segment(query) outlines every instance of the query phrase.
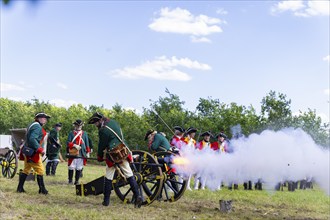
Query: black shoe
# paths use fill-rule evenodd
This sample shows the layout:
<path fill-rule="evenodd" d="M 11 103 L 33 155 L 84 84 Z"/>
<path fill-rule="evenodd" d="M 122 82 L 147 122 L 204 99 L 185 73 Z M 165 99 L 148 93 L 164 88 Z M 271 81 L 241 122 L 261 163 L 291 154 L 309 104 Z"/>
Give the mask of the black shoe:
<path fill-rule="evenodd" d="M 142 204 L 143 200 L 142 202 L 142 197 L 141 196 L 137 196 L 136 200 L 135 198 L 135 204 L 134 202 L 135 208 L 141 208 Z"/>
<path fill-rule="evenodd" d="M 110 204 L 110 202 L 108 201 L 103 201 L 102 204 L 104 206 L 109 206 Z"/>
<path fill-rule="evenodd" d="M 112 180 L 110 180 L 105 177 L 104 178 L 104 185 L 103 194 L 104 196 L 102 204 L 104 206 L 109 206 L 110 202 L 110 196 L 112 188 Z"/>
<path fill-rule="evenodd" d="M 48 192 L 45 187 L 43 179 L 43 176 L 39 175 L 37 175 L 37 180 L 39 188 L 39 194 L 42 194 L 47 195 L 48 193 Z"/>
<path fill-rule="evenodd" d="M 24 183 L 27 177 L 27 174 L 23 173 L 20 173 L 19 178 L 19 183 L 17 188 L 17 192 L 20 193 L 25 193 L 25 191 L 23 187 L 24 185 Z"/>

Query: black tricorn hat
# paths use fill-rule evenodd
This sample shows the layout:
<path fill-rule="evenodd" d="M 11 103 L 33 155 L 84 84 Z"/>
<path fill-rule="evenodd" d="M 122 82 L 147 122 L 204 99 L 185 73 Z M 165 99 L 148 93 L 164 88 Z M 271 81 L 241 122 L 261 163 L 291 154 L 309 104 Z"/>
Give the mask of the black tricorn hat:
<path fill-rule="evenodd" d="M 78 126 L 82 126 L 84 123 L 82 120 L 78 119 L 74 122 L 73 123 L 73 124 Z"/>
<path fill-rule="evenodd" d="M 148 130 L 145 135 L 144 140 L 147 140 L 149 135 L 155 131 L 151 129 L 152 130 Z"/>
<path fill-rule="evenodd" d="M 178 126 L 174 126 L 174 130 L 177 130 L 181 132 L 182 133 L 186 132 L 185 131 L 182 127 Z"/>
<path fill-rule="evenodd" d="M 211 132 L 209 131 L 207 131 L 203 133 L 200 135 L 204 137 L 205 136 L 211 136 L 212 137 L 213 136 Z"/>
<path fill-rule="evenodd" d="M 89 124 L 93 124 L 98 121 L 104 117 L 101 113 L 97 112 L 96 112 L 89 118 L 88 123 Z"/>
<path fill-rule="evenodd" d="M 62 123 L 60 122 L 58 123 L 57 124 L 56 122 L 55 127 L 62 127 Z"/>
<path fill-rule="evenodd" d="M 38 112 L 40 113 L 35 114 L 35 118 L 47 118 L 48 119 L 52 117 L 43 112 Z"/>
<path fill-rule="evenodd" d="M 223 138 L 227 139 L 227 137 L 223 132 L 219 132 L 221 133 L 217 134 L 215 138 L 218 138 L 220 136 L 221 137 L 225 137 Z"/>
<path fill-rule="evenodd" d="M 192 127 L 189 127 L 186 131 L 187 135 L 188 134 L 192 133 L 197 132 L 197 129 Z"/>

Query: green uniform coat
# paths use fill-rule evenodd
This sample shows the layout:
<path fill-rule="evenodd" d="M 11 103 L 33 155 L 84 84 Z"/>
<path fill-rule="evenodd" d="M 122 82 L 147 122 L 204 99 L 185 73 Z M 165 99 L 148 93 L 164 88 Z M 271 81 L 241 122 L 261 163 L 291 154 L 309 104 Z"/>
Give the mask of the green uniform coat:
<path fill-rule="evenodd" d="M 106 121 L 105 120 L 104 126 L 99 129 L 99 135 L 98 152 L 98 156 L 103 158 L 104 154 L 104 150 L 111 150 L 120 144 L 121 142 L 113 132 L 109 129 L 106 126 L 110 127 L 123 141 L 122 133 L 119 125 L 115 120 L 111 119 L 110 119 Z M 111 160 L 109 154 L 106 154 L 107 159 Z M 127 147 L 126 143 L 125 144 Z"/>
<path fill-rule="evenodd" d="M 155 134 L 154 138 L 150 146 L 148 147 L 152 150 L 157 152 L 160 151 L 167 151 L 171 149 L 170 144 L 168 140 L 161 134 L 157 133 L 158 134 Z"/>
<path fill-rule="evenodd" d="M 59 157 L 60 147 L 57 147 L 53 142 L 53 140 L 56 140 L 58 143 L 59 137 L 59 132 L 54 128 L 50 131 L 47 144 L 47 148 L 46 155 L 49 160 L 59 159 Z"/>
<path fill-rule="evenodd" d="M 27 146 L 34 149 L 35 151 L 40 147 L 40 143 L 43 138 L 42 126 L 38 122 L 34 122 L 29 125 L 27 133 Z"/>

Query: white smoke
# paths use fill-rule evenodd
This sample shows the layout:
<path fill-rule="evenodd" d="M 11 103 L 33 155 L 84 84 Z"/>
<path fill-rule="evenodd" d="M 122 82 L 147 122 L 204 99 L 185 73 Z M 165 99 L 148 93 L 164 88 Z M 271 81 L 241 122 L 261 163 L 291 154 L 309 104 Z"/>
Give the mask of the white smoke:
<path fill-rule="evenodd" d="M 329 149 L 325 149 L 315 143 L 311 137 L 301 129 L 287 128 L 277 132 L 268 130 L 263 131 L 261 134 L 252 134 L 248 137 L 241 137 L 230 141 L 230 145 L 233 150 L 233 153 L 224 153 L 220 154 L 217 152 L 209 149 L 200 151 L 195 149 L 187 148 L 182 148 L 181 155 L 189 161 L 184 165 L 173 164 L 179 174 L 186 176 L 193 174 L 197 174 L 207 179 L 206 186 L 212 190 L 216 189 L 221 181 L 228 183 L 242 183 L 250 180 L 256 182 L 261 179 L 266 189 L 273 190 L 279 182 L 288 181 L 299 181 L 305 179 L 309 180 L 312 178 L 328 195 L 330 194 L 329 177 Z"/>

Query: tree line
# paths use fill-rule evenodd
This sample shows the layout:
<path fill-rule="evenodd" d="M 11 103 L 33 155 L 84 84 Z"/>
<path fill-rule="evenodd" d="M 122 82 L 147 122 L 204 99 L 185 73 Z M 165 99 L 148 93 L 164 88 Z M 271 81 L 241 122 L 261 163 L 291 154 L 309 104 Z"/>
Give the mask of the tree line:
<path fill-rule="evenodd" d="M 291 100 L 287 98 L 285 94 L 271 91 L 261 100 L 261 113 L 257 114 L 253 106 L 245 106 L 232 103 L 227 104 L 211 97 L 206 98 L 200 98 L 194 112 L 184 108 L 185 101 L 180 100 L 178 95 L 172 93 L 166 89 L 164 98 L 160 96 L 157 101 L 152 101 L 148 108 L 144 107 L 142 113 L 140 114 L 133 110 L 125 110 L 120 104 L 116 103 L 111 109 L 107 109 L 102 106 L 91 105 L 87 107 L 80 104 L 70 106 L 69 108 L 57 107 L 45 101 L 41 101 L 36 98 L 26 102 L 19 101 L 15 101 L 5 98 L 0 98 L 0 134 L 10 134 L 10 129 L 17 128 L 26 128 L 33 120 L 35 113 L 40 112 L 44 112 L 52 116 L 45 126 L 46 131 L 50 131 L 54 125 L 60 121 L 63 125 L 60 134 L 60 140 L 63 146 L 66 143 L 68 134 L 73 128 L 72 123 L 79 118 L 85 122 L 83 129 L 87 132 L 91 139 L 95 150 L 97 149 L 98 136 L 97 129 L 92 125 L 87 124 L 88 118 L 96 111 L 100 112 L 107 117 L 117 120 L 121 125 L 125 139 L 131 149 L 138 149 L 147 150 L 147 143 L 144 139 L 145 134 L 150 128 L 165 133 L 169 140 L 172 135 L 173 126 L 180 126 L 186 129 L 191 126 L 199 129 L 195 138 L 200 139 L 200 132 L 209 131 L 213 134 L 217 134 L 221 131 L 227 134 L 228 138 L 234 138 L 242 135 L 247 136 L 253 133 L 259 133 L 266 129 L 277 131 L 285 127 L 301 128 L 311 136 L 316 143 L 324 147 L 329 148 L 329 123 L 323 123 L 320 117 L 316 115 L 316 111 L 310 109 L 306 112 L 302 112 L 297 116 L 292 114 L 290 107 Z"/>

